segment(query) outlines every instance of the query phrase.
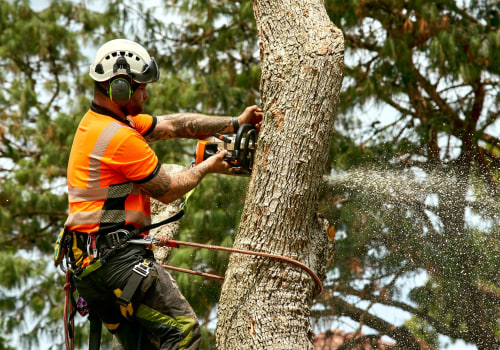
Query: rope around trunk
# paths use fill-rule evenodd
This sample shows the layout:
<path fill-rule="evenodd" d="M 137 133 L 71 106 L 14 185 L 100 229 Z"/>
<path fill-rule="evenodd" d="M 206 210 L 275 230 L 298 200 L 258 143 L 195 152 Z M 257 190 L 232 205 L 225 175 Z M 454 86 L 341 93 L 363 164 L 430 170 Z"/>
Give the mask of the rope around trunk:
<path fill-rule="evenodd" d="M 311 268 L 304 264 L 294 259 L 287 257 L 268 253 L 251 251 L 226 247 L 202 244 L 198 243 L 179 241 L 169 239 L 166 237 L 157 237 L 158 240 L 155 244 L 160 247 L 162 246 L 166 246 L 174 248 L 178 248 L 181 246 L 187 246 L 195 248 L 224 251 L 243 254 L 265 257 L 290 263 L 299 267 L 306 271 L 312 278 L 315 282 L 319 290 L 319 295 L 323 290 L 323 286 L 321 281 Z M 194 274 L 196 275 L 223 280 L 225 277 L 178 268 L 167 265 L 163 265 L 164 268 L 168 268 L 177 271 Z"/>

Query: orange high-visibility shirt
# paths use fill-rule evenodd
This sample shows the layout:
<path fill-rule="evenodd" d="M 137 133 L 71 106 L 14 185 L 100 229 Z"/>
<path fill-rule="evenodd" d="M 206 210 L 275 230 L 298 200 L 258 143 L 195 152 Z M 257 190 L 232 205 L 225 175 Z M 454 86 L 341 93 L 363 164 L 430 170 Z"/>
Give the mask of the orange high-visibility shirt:
<path fill-rule="evenodd" d="M 156 124 L 156 118 L 149 115 L 143 114 L 128 118 L 129 124 L 118 120 L 109 115 L 98 113 L 95 109 L 91 109 L 85 115 L 80 123 L 74 139 L 69 159 L 67 177 L 68 184 L 69 216 L 64 226 L 71 231 L 94 233 L 101 230 L 113 230 L 131 224 L 135 227 L 141 227 L 151 223 L 150 200 L 149 196 L 140 191 L 137 185 L 149 180 L 156 175 L 160 168 L 159 160 L 144 138 L 147 133 L 152 131 Z"/>

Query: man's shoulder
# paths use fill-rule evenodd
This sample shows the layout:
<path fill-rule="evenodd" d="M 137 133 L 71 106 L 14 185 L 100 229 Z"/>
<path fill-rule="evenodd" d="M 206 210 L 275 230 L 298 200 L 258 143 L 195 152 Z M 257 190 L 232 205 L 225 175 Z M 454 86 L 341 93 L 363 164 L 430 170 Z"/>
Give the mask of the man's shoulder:
<path fill-rule="evenodd" d="M 153 118 L 153 116 L 149 114 L 140 114 L 133 116 L 129 116 L 128 118 L 133 121 L 133 123 L 137 124 L 139 123 L 146 124 L 150 124 Z"/>
<path fill-rule="evenodd" d="M 156 118 L 151 115 L 147 114 L 137 114 L 139 115 L 129 117 L 132 123 L 134 128 L 142 135 L 144 135 L 151 131 L 152 127 L 153 128 L 156 123 L 155 119 Z"/>

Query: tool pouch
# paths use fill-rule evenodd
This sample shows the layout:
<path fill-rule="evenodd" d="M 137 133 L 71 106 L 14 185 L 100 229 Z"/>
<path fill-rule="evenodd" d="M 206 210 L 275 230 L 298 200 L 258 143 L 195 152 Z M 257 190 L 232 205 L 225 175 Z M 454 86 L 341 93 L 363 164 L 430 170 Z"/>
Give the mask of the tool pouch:
<path fill-rule="evenodd" d="M 54 261 L 55 267 L 58 267 L 61 263 L 63 259 L 66 255 L 68 251 L 71 247 L 71 240 L 72 242 L 71 236 L 68 231 L 64 227 L 60 232 L 56 241 L 54 249 Z"/>
<path fill-rule="evenodd" d="M 64 227 L 60 232 L 56 241 L 54 249 L 54 263 L 56 267 L 60 266 L 64 258 L 68 258 L 66 262 L 70 268 L 74 269 L 80 265 L 85 257 L 84 250 L 83 236 L 75 231 L 71 232 Z"/>

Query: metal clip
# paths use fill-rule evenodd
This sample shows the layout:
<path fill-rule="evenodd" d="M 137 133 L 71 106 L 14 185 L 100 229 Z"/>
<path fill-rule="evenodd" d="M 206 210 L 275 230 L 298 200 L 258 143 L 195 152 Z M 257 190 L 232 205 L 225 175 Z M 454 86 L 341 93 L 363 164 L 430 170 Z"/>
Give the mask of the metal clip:
<path fill-rule="evenodd" d="M 158 240 L 154 238 L 150 237 L 145 237 L 147 238 L 133 239 L 132 239 L 127 242 L 131 244 L 148 245 L 152 245 L 158 243 Z"/>
<path fill-rule="evenodd" d="M 92 241 L 91 239 L 92 245 L 91 243 L 92 247 L 93 254 L 92 259 L 97 259 L 98 257 L 98 252 L 96 238 L 93 234 L 92 236 Z"/>
<path fill-rule="evenodd" d="M 87 254 L 92 260 L 92 257 L 93 259 L 91 250 L 92 244 L 92 236 L 89 234 L 87 237 L 86 247 L 87 249 Z"/>
<path fill-rule="evenodd" d="M 120 229 L 109 233 L 105 235 L 105 239 L 107 244 L 110 248 L 118 248 L 122 246 L 120 243 L 120 233 L 121 233 L 125 234 L 125 236 L 130 232 L 124 229 Z M 125 244 L 123 245 L 126 245 L 126 241 Z"/>
<path fill-rule="evenodd" d="M 92 261 L 98 258 L 98 252 L 96 244 L 96 236 L 92 234 L 88 234 L 87 239 L 86 247 L 87 249 L 87 254 L 88 256 Z"/>
<path fill-rule="evenodd" d="M 149 275 L 150 271 L 150 267 L 151 263 L 146 261 L 144 261 L 134 266 L 133 271 L 143 277 L 147 277 Z"/>

